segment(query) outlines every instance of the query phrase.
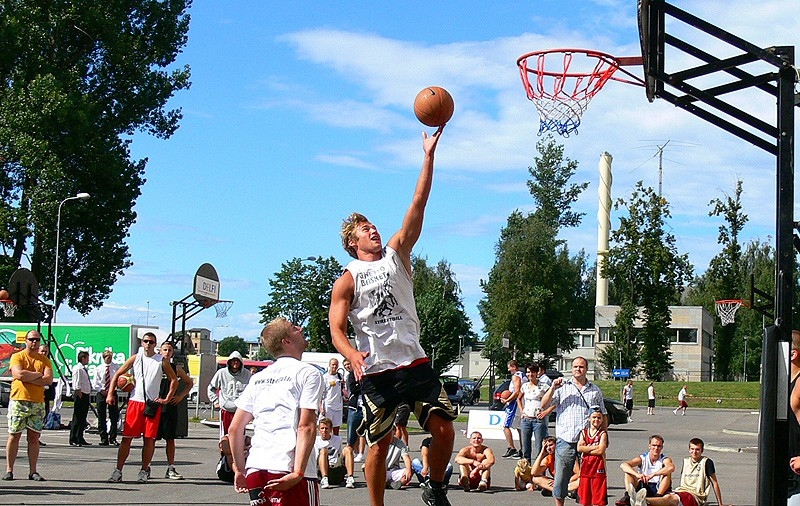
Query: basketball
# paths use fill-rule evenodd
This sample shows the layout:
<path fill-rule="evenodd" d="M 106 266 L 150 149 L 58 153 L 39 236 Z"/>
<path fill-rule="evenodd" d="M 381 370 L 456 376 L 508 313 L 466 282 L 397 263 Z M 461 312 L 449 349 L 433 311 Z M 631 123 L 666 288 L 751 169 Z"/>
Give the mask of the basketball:
<path fill-rule="evenodd" d="M 130 374 L 123 374 L 118 378 L 117 383 L 117 388 L 124 392 L 130 392 L 134 389 L 135 381 L 134 376 Z"/>
<path fill-rule="evenodd" d="M 0 291 L 0 300 L 9 300 L 10 298 L 10 294 L 7 290 L 3 289 L 1 290 Z"/>
<path fill-rule="evenodd" d="M 424 88 L 419 92 L 414 101 L 414 111 L 416 116 L 421 123 L 431 127 L 438 127 L 448 122 L 452 117 L 454 110 L 454 102 L 452 97 L 446 89 L 435 86 Z"/>
<path fill-rule="evenodd" d="M 501 393 L 501 398 L 504 399 L 504 400 L 509 398 L 511 394 L 512 393 L 508 390 L 506 390 Z"/>

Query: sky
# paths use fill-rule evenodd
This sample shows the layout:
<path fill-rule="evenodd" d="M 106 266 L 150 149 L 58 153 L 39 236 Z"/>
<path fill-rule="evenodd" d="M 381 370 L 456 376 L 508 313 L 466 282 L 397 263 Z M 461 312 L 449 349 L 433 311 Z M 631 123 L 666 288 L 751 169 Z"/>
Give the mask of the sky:
<path fill-rule="evenodd" d="M 435 4 L 395 0 L 388 5 L 370 2 L 282 2 L 251 0 L 236 2 L 194 2 L 187 45 L 176 63 L 192 67 L 192 87 L 175 95 L 168 105 L 184 112 L 179 130 L 168 141 L 137 134 L 131 149 L 134 159 L 147 158 L 146 180 L 135 208 L 138 217 L 127 238 L 133 264 L 118 280 L 103 306 L 84 317 L 65 306 L 59 310 L 58 323 L 148 323 L 169 331 L 173 303 L 191 294 L 194 273 L 203 262 L 214 265 L 221 279 L 220 298 L 235 301 L 226 318 L 216 318 L 212 308 L 187 321 L 187 327 L 207 327 L 216 341 L 231 334 L 255 341 L 261 329 L 259 307 L 269 300 L 269 281 L 290 258 L 334 257 L 344 265 L 349 261 L 338 235 L 342 219 L 356 210 L 376 224 L 386 240 L 398 229 L 410 201 L 422 161 L 422 130 L 432 133 L 413 117 L 413 99 L 423 87 L 444 86 L 455 99 L 455 114 L 444 131 L 436 151 L 434 180 L 422 234 L 413 251 L 433 263 L 446 259 L 456 273 L 474 330 L 483 337 L 477 305 L 482 296 L 479 280 L 488 278 L 500 232 L 512 211 L 532 212 L 533 202 L 526 185 L 537 151 L 539 116 L 523 90 L 516 62 L 523 53 L 552 48 L 587 48 L 618 56 L 640 56 L 635 0 L 465 1 Z M 710 200 L 732 195 L 738 178 L 744 182 L 743 205 L 750 219 L 739 239 L 775 240 L 775 157 L 662 100 L 649 103 L 641 87 L 610 81 L 590 103 L 577 134 L 557 139 L 565 148 L 565 156 L 580 163 L 574 181 L 591 183 L 573 208 L 585 214 L 580 227 L 563 232 L 572 253 L 584 249 L 593 259 L 597 250 L 598 162 L 603 151 L 613 155 L 613 199 L 629 198 L 638 180 L 657 189 L 659 176 L 658 150 L 663 144 L 662 189 L 674 216 L 668 224 L 680 253 L 687 253 L 699 274 L 718 251 L 717 236 L 721 218 L 708 217 Z M 705 2 L 674 1 L 676 5 L 761 47 L 800 44 L 800 17 L 796 16 L 796 0 Z M 730 101 L 767 120 L 775 115 L 775 102 L 763 93 L 743 92 Z M 738 53 L 675 22 L 667 30 L 718 56 Z M 667 69 L 697 65 L 684 56 L 667 54 Z M 612 214 L 612 229 L 617 226 L 618 210 Z M 641 76 L 641 67 L 628 68 Z"/>

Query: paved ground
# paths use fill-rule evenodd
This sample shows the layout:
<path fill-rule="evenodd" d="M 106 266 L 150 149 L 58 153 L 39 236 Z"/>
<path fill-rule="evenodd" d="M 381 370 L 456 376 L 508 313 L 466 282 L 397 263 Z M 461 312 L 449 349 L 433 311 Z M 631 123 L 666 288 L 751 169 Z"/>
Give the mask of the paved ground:
<path fill-rule="evenodd" d="M 17 478 L 14 482 L 0 482 L 0 502 L 7 504 L 51 505 L 56 504 L 158 504 L 162 505 L 195 504 L 247 504 L 247 496 L 235 494 L 232 486 L 218 481 L 215 475 L 217 430 L 198 424 L 190 424 L 189 437 L 178 441 L 177 468 L 187 478 L 181 482 L 164 479 L 165 461 L 163 443 L 158 443 L 151 482 L 142 486 L 135 482 L 140 460 L 140 446 L 135 443 L 124 471 L 123 484 L 105 483 L 114 468 L 117 448 L 93 446 L 80 448 L 68 446 L 68 431 L 45 431 L 43 439 L 48 445 L 42 449 L 39 470 L 49 481 L 39 484 L 27 480 L 27 459 L 23 445 L 15 471 Z M 679 463 L 687 453 L 689 438 L 700 437 L 706 442 L 706 454 L 715 461 L 725 502 L 741 506 L 755 504 L 756 435 L 758 416 L 748 411 L 716 409 L 712 410 L 690 409 L 686 416 L 675 416 L 668 408 L 658 410 L 656 416 L 646 416 L 644 408 L 635 410 L 633 423 L 611 428 L 608 455 L 610 505 L 622 494 L 622 475 L 618 463 L 646 450 L 647 437 L 656 432 L 666 439 L 665 452 Z M 513 461 L 500 459 L 493 472 L 493 488 L 487 493 L 466 493 L 458 489 L 450 489 L 449 496 L 452 505 L 476 506 L 481 505 L 531 504 L 552 505 L 553 501 L 536 493 L 513 491 Z M 321 491 L 322 505 L 346 505 L 357 506 L 369 504 L 362 473 L 356 473 L 358 489 L 333 488 Z M 419 488 L 414 487 L 406 490 L 386 491 L 386 506 L 421 504 Z M 464 446 L 469 441 L 459 432 L 466 429 L 466 424 L 458 424 L 456 446 Z M 411 434 L 411 446 L 415 455 L 423 435 Z M 488 441 L 497 454 L 504 453 L 504 441 Z M 5 432 L 7 426 L 4 408 L 0 412 L 0 431 Z M 1 448 L 0 455 L 5 460 L 5 449 Z M 87 438 L 97 443 L 97 435 Z M 64 419 L 68 420 L 71 414 L 64 412 Z"/>

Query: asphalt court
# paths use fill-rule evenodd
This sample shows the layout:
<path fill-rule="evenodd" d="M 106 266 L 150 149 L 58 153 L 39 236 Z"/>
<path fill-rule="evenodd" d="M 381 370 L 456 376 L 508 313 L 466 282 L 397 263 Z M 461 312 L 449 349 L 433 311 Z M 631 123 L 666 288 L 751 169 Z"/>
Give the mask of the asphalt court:
<path fill-rule="evenodd" d="M 106 482 L 116 464 L 116 447 L 99 447 L 97 434 L 88 434 L 86 439 L 95 444 L 89 447 L 69 447 L 67 430 L 43 432 L 43 440 L 48 445 L 41 450 L 39 470 L 48 482 L 29 482 L 24 435 L 15 470 L 15 481 L 0 481 L 0 495 L 4 504 L 48 505 L 59 504 L 137 504 L 184 505 L 248 504 L 247 495 L 235 493 L 232 486 L 216 479 L 215 468 L 218 458 L 217 444 L 218 430 L 198 423 L 190 423 L 189 437 L 177 440 L 176 468 L 186 478 L 180 481 L 164 479 L 166 465 L 164 443 L 158 442 L 152 466 L 152 479 L 146 484 L 135 483 L 140 464 L 141 442 L 135 442 L 123 472 L 123 483 L 112 484 Z M 636 408 L 633 423 L 611 427 L 607 455 L 609 482 L 609 505 L 622 494 L 622 472 L 618 469 L 621 462 L 645 451 L 649 434 L 661 434 L 665 439 L 665 453 L 674 459 L 678 468 L 687 452 L 689 438 L 700 437 L 706 442 L 706 455 L 715 461 L 725 503 L 743 506 L 755 504 L 757 427 L 759 417 L 749 411 L 717 409 L 689 409 L 686 416 L 675 416 L 669 408 L 658 408 L 656 416 L 646 416 L 646 408 Z M 499 458 L 493 469 L 492 488 L 487 493 L 467 492 L 451 486 L 448 496 L 453 506 L 530 504 L 553 505 L 553 499 L 543 497 L 537 492 L 516 492 L 513 487 L 513 469 L 516 461 Z M 357 506 L 369 504 L 363 473 L 356 471 L 356 490 L 339 487 L 321 490 L 321 504 L 327 506 L 346 504 Z M 386 490 L 386 506 L 421 504 L 420 489 L 415 485 L 403 490 Z M 466 423 L 456 423 L 456 451 L 467 444 Z M 416 457 L 423 434 L 415 432 L 411 421 L 411 457 Z M 486 442 L 498 456 L 505 452 L 505 441 L 491 440 Z M 0 409 L 0 430 L 7 432 L 6 409 Z M 72 417 L 68 409 L 61 414 L 65 421 Z M 0 451 L 5 461 L 5 446 Z M 578 504 L 568 500 L 566 504 Z"/>

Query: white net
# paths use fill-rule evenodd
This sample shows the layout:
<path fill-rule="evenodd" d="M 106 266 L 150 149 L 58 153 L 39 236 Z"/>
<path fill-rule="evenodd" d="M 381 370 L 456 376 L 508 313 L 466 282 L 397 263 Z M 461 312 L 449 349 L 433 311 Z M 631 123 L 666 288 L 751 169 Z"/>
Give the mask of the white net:
<path fill-rule="evenodd" d="M 735 315 L 737 311 L 742 305 L 742 300 L 724 300 L 722 301 L 716 301 L 716 311 L 720 318 L 722 325 L 727 325 L 735 322 Z"/>
<path fill-rule="evenodd" d="M 16 310 L 16 305 L 13 301 L 9 300 L 4 300 L 0 302 L 1 306 L 2 305 L 4 317 L 14 317 Z"/>
<path fill-rule="evenodd" d="M 227 316 L 228 311 L 232 305 L 234 301 L 228 301 L 220 300 L 214 304 L 214 308 L 216 312 L 216 318 L 223 318 Z"/>

